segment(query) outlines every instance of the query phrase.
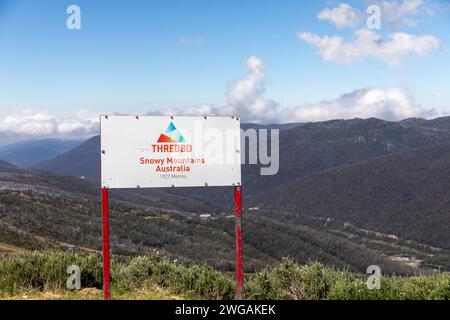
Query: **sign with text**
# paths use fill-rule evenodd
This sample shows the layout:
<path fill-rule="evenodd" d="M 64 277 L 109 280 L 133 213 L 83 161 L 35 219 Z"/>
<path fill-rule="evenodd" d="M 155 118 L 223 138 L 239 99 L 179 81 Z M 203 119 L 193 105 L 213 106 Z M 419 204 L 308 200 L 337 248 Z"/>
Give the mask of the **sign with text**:
<path fill-rule="evenodd" d="M 158 116 L 101 116 L 101 178 L 102 188 L 134 188 L 169 187 L 226 186 L 237 186 L 241 184 L 240 127 L 239 117 L 180 117 Z"/>

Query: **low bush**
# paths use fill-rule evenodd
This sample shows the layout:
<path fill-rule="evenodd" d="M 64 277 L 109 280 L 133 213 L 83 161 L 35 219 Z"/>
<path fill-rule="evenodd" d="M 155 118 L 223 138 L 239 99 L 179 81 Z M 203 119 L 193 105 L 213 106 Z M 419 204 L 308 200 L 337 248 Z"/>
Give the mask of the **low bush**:
<path fill-rule="evenodd" d="M 67 268 L 72 265 L 76 265 L 80 267 L 81 275 L 81 283 L 82 287 L 102 287 L 102 261 L 100 256 L 91 254 L 46 251 L 46 252 L 27 253 L 22 255 L 12 256 L 0 260 L 0 292 L 14 293 L 18 291 L 26 289 L 49 290 L 58 290 L 66 287 L 66 282 L 68 277 Z"/>
<path fill-rule="evenodd" d="M 246 299 L 288 299 L 311 300 L 323 299 L 342 300 L 399 300 L 450 299 L 450 274 L 427 275 L 411 277 L 382 277 L 380 290 L 369 290 L 362 275 L 357 275 L 345 270 L 339 270 L 314 262 L 301 267 L 291 259 L 285 257 L 279 264 L 271 268 L 247 276 L 244 289 Z M 235 290 L 233 276 L 216 270 L 209 266 L 185 265 L 171 260 L 154 251 L 149 255 L 132 258 L 121 261 L 113 260 L 111 264 L 111 278 L 113 288 L 119 292 L 131 292 L 159 287 L 167 289 L 174 293 L 198 299 L 233 299 Z M 100 255 L 95 254 L 46 251 L 6 257 L 0 260 L 0 296 L 6 296 L 29 290 L 66 290 L 67 268 L 71 265 L 78 265 L 81 270 L 81 283 L 83 288 L 102 288 L 102 259 Z"/>
<path fill-rule="evenodd" d="M 117 286 L 128 289 L 135 289 L 147 285 L 157 285 L 166 288 L 170 288 L 173 292 L 187 294 L 207 299 L 222 299 L 224 300 L 233 298 L 234 286 L 233 279 L 225 274 L 215 270 L 212 267 L 195 265 L 188 266 L 172 261 L 165 257 L 155 252 L 147 256 L 133 258 L 128 264 L 122 266 L 119 273 Z"/>

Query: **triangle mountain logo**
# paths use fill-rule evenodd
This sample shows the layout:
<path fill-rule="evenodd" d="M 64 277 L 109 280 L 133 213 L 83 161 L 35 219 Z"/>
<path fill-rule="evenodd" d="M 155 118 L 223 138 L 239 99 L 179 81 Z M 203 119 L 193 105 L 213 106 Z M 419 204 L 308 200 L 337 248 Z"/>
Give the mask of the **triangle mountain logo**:
<path fill-rule="evenodd" d="M 158 143 L 186 143 L 186 141 L 180 131 L 175 126 L 172 121 L 171 121 L 168 127 L 165 132 L 161 134 L 157 142 Z"/>

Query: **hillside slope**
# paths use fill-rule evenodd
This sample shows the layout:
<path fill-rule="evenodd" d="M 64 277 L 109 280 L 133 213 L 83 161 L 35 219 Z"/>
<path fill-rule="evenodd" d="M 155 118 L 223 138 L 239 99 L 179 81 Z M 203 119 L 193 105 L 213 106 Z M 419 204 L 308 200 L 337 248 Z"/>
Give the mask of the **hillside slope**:
<path fill-rule="evenodd" d="M 372 118 L 367 119 L 337 120 L 323 122 L 309 123 L 280 132 L 280 170 L 276 176 L 259 176 L 258 166 L 245 166 L 244 171 L 244 184 L 248 193 L 255 194 L 282 184 L 294 179 L 308 175 L 326 169 L 366 160 L 375 157 L 450 141 L 450 118 L 441 118 L 433 120 L 424 120 L 419 123 L 409 121 L 391 122 Z"/>
<path fill-rule="evenodd" d="M 280 129 L 280 166 L 278 174 L 271 176 L 260 176 L 260 165 L 244 165 L 242 169 L 245 191 L 244 196 L 249 197 L 266 191 L 295 179 L 301 177 L 330 168 L 366 160 L 371 158 L 402 151 L 450 141 L 450 117 L 431 120 L 417 119 L 409 119 L 398 122 L 389 122 L 373 118 L 367 119 L 337 120 L 304 124 L 260 125 L 242 124 L 242 129 L 269 129 L 273 128 Z M 99 137 L 97 136 L 76 148 L 53 159 L 37 164 L 32 168 L 78 177 L 83 176 L 94 181 L 99 181 L 100 175 Z M 218 204 L 228 204 L 231 200 L 231 193 L 224 189 L 210 189 L 199 188 L 192 190 L 173 190 L 168 192 L 191 198 L 193 193 L 197 199 Z"/>
<path fill-rule="evenodd" d="M 8 162 L 0 160 L 0 172 L 6 173 L 19 172 L 20 170 L 18 167 Z"/>
<path fill-rule="evenodd" d="M 300 178 L 285 184 L 253 200 L 264 208 L 291 213 L 294 217 L 296 213 L 335 219 L 354 224 L 360 227 L 391 234 L 435 246 L 450 249 L 450 143 L 433 146 L 380 157 L 357 163 L 323 171 Z"/>
<path fill-rule="evenodd" d="M 0 173 L 0 242 L 11 247 L 27 249 L 70 248 L 74 246 L 84 250 L 101 250 L 101 218 L 99 197 L 96 189 L 87 181 L 39 172 L 27 171 L 23 173 Z M 111 248 L 113 253 L 119 255 L 129 255 L 144 254 L 152 250 L 157 249 L 171 257 L 185 261 L 191 261 L 213 265 L 225 270 L 233 271 L 234 229 L 234 219 L 228 213 L 218 214 L 203 220 L 198 213 L 191 213 L 173 209 L 128 203 L 125 198 L 119 201 L 112 199 L 110 210 L 111 228 Z M 368 262 L 380 265 L 388 273 L 398 273 L 407 274 L 419 271 L 419 269 L 394 261 L 373 249 L 327 231 L 305 226 L 291 225 L 246 213 L 244 218 L 245 270 L 252 271 L 274 263 L 285 256 L 291 256 L 301 263 L 314 260 L 360 272 L 364 272 Z M 28 180 L 24 179 L 24 175 L 28 176 Z"/>
<path fill-rule="evenodd" d="M 0 159 L 12 163 L 21 167 L 31 166 L 32 165 L 52 158 L 70 150 L 82 143 L 82 141 L 76 140 L 46 139 L 34 140 L 19 142 L 0 147 Z"/>
<path fill-rule="evenodd" d="M 100 168 L 100 136 L 96 136 L 91 138 L 82 144 L 54 158 L 32 165 L 31 168 L 56 173 L 77 177 L 83 177 L 95 181 L 99 180 Z"/>

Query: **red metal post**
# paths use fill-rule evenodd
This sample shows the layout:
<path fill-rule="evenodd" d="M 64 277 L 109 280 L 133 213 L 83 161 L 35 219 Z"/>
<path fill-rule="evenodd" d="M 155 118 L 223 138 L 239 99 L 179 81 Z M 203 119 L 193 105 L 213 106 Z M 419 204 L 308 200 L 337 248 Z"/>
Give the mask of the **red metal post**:
<path fill-rule="evenodd" d="M 109 215 L 108 192 L 108 188 L 102 188 L 102 202 L 103 224 L 103 281 L 104 299 L 109 301 L 110 297 L 110 262 L 109 239 Z"/>
<path fill-rule="evenodd" d="M 242 249 L 242 213 L 242 186 L 235 186 L 234 189 L 235 213 L 235 262 L 236 284 L 236 291 L 235 296 L 236 300 L 243 300 L 243 272 Z"/>

